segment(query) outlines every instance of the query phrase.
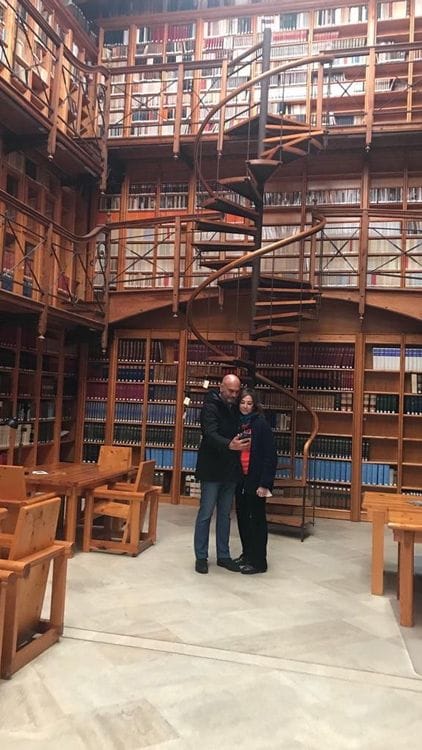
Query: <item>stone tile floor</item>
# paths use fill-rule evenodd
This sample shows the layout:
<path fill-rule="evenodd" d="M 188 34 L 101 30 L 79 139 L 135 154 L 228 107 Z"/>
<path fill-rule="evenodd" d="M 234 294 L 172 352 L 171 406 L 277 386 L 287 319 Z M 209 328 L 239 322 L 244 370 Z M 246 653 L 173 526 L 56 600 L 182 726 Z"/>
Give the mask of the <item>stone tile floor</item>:
<path fill-rule="evenodd" d="M 192 535 L 194 508 L 162 505 L 160 511 L 158 544 L 136 558 L 79 552 L 70 560 L 65 631 L 62 641 L 0 686 L 0 749 L 9 750 L 136 750 L 147 747 L 162 750 L 273 750 L 400 750 L 416 744 L 422 728 L 422 592 L 417 597 L 416 628 L 400 629 L 395 592 L 396 548 L 386 530 L 386 594 L 376 598 L 369 591 L 371 525 L 318 519 L 314 532 L 303 544 L 297 538 L 276 533 L 269 534 L 269 571 L 263 576 L 244 576 L 216 567 L 212 536 L 208 577 L 193 572 Z M 240 551 L 234 522 L 232 555 Z"/>

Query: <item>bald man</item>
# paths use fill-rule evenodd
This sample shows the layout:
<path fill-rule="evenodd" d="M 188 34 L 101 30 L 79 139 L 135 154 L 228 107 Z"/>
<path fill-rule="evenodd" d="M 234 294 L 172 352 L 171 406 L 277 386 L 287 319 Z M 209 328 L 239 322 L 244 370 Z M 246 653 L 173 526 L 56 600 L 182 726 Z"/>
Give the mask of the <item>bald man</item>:
<path fill-rule="evenodd" d="M 194 543 L 196 561 L 195 570 L 199 573 L 208 573 L 208 554 L 210 523 L 216 506 L 217 509 L 216 522 L 216 539 L 217 565 L 233 572 L 240 572 L 240 565 L 231 559 L 229 548 L 230 524 L 230 514 L 236 485 L 241 476 L 240 453 L 250 441 L 237 438 L 239 430 L 239 414 L 237 406 L 241 385 L 238 377 L 232 373 L 222 379 L 218 391 L 211 391 L 206 394 L 201 412 L 201 422 L 202 438 L 198 453 L 196 476 L 201 482 L 201 499 L 195 526 Z"/>

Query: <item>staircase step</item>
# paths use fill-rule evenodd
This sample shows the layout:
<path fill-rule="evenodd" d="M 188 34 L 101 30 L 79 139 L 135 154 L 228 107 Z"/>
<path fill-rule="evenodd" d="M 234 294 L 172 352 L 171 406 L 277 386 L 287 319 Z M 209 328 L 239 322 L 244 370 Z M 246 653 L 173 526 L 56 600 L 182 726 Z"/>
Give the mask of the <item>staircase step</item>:
<path fill-rule="evenodd" d="M 274 173 L 281 163 L 280 161 L 261 158 L 259 159 L 253 159 L 246 162 L 248 170 L 259 185 L 263 185 Z"/>
<path fill-rule="evenodd" d="M 255 328 L 255 334 L 259 336 L 265 336 L 267 333 L 270 337 L 275 334 L 288 334 L 297 332 L 297 327 L 291 326 L 273 325 L 269 323 L 265 325 Z"/>
<path fill-rule="evenodd" d="M 192 245 L 200 251 L 209 252 L 234 252 L 239 251 L 239 255 L 249 251 L 253 251 L 255 247 L 254 243 L 239 241 L 226 241 L 222 240 L 218 241 L 208 241 L 203 241 L 192 242 Z"/>
<path fill-rule="evenodd" d="M 279 524 L 285 526 L 302 527 L 302 515 L 298 515 L 278 514 L 267 513 L 266 516 L 267 522 L 270 523 Z"/>
<path fill-rule="evenodd" d="M 210 232 L 223 232 L 228 233 L 243 234 L 251 236 L 256 236 L 257 231 L 255 227 L 251 227 L 238 223 L 234 223 L 206 220 L 198 220 L 196 226 L 198 230 Z"/>
<path fill-rule="evenodd" d="M 278 310 L 290 308 L 296 309 L 300 308 L 304 308 L 308 309 L 316 306 L 316 299 L 299 300 L 297 299 L 290 299 L 288 300 L 272 300 L 260 301 L 256 302 L 256 307 L 261 309 L 264 307 L 269 307 L 274 308 Z"/>
<path fill-rule="evenodd" d="M 298 299 L 298 297 L 309 299 L 315 297 L 315 292 L 311 289 L 297 289 L 291 288 L 277 287 L 271 288 L 270 286 L 266 287 L 259 286 L 257 291 L 259 293 L 268 295 L 269 294 L 276 297 L 279 295 L 287 299 Z"/>
<path fill-rule="evenodd" d="M 309 125 L 310 124 L 294 121 L 287 123 L 288 122 L 274 123 L 275 124 L 268 123 L 266 126 L 266 130 L 271 131 L 276 131 L 280 133 L 286 131 L 311 133 Z M 322 132 L 321 130 L 317 132 Z"/>
<path fill-rule="evenodd" d="M 280 163 L 285 164 L 289 163 L 295 159 L 302 158 L 308 155 L 308 150 L 305 150 L 302 148 L 287 146 L 281 144 L 277 144 L 277 145 L 271 148 L 264 151 L 262 155 L 264 159 L 273 160 L 273 159 L 279 151 L 281 159 Z"/>
<path fill-rule="evenodd" d="M 215 258 L 207 258 L 203 255 L 200 259 L 200 265 L 215 270 L 219 270 L 225 266 L 232 261 L 236 259 L 236 256 L 223 259 Z M 240 261 L 237 267 L 238 268 L 244 267 L 253 264 L 253 260 L 249 260 L 246 257 L 241 263 Z M 239 259 L 242 257 L 239 253 Z"/>
<path fill-rule="evenodd" d="M 255 339 L 257 340 L 241 340 L 237 342 L 240 346 L 250 348 L 266 348 L 271 345 L 271 342 L 263 340 Z"/>
<path fill-rule="evenodd" d="M 290 312 L 268 313 L 260 315 L 255 315 L 253 319 L 255 323 L 270 323 L 283 320 L 290 321 L 298 321 L 303 319 L 310 320 L 315 319 L 315 315 L 309 313 L 297 311 L 298 312 Z"/>
<path fill-rule="evenodd" d="M 287 287 L 295 289 L 308 289 L 312 288 L 310 282 L 280 277 L 279 276 L 275 277 L 270 274 L 261 274 L 259 278 L 259 282 L 260 286 L 264 286 L 267 284 L 271 287 L 276 287 L 278 286 L 287 288 Z"/>
<path fill-rule="evenodd" d="M 202 208 L 209 210 L 214 210 L 222 213 L 236 215 L 250 220 L 254 222 L 258 219 L 258 214 L 256 210 L 240 204 L 225 198 L 216 197 L 214 198 L 210 198 L 203 202 Z"/>
<path fill-rule="evenodd" d="M 288 497 L 275 496 L 266 499 L 266 505 L 272 505 L 281 507 L 288 506 L 299 508 L 303 508 L 303 499 L 300 497 Z M 313 507 L 311 506 L 305 506 L 308 507 Z"/>
<path fill-rule="evenodd" d="M 250 200 L 254 203 L 260 206 L 263 200 L 262 196 L 255 181 L 252 176 L 241 176 L 237 177 L 220 178 L 219 183 L 228 187 L 234 192 Z"/>
<path fill-rule="evenodd" d="M 274 481 L 274 487 L 283 488 L 292 488 L 303 487 L 306 483 L 306 479 L 284 478 L 276 478 Z"/>

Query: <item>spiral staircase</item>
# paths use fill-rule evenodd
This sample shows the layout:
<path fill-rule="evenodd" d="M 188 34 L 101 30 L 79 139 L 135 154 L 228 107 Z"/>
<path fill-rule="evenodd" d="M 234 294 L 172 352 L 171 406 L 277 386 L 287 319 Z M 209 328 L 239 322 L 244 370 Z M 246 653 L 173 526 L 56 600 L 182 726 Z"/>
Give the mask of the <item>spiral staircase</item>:
<path fill-rule="evenodd" d="M 198 218 L 194 243 L 202 267 L 210 271 L 209 275 L 193 292 L 187 304 L 187 321 L 191 333 L 209 348 L 211 359 L 247 372 L 247 380 L 254 385 L 265 386 L 288 397 L 294 417 L 300 409 L 308 413 L 309 430 L 304 439 L 302 459 L 299 464 L 295 454 L 296 430 L 292 430 L 290 453 L 279 467 L 273 497 L 267 501 L 267 519 L 270 523 L 298 529 L 303 541 L 308 521 L 314 523 L 314 506 L 308 492 L 308 463 L 312 443 L 318 431 L 318 416 L 300 396 L 270 379 L 256 367 L 256 351 L 280 341 L 288 334 L 297 334 L 303 320 L 318 317 L 320 293 L 307 279 L 261 271 L 260 259 L 280 253 L 290 244 L 305 240 L 322 229 L 326 221 L 321 216 L 313 215 L 311 225 L 300 231 L 277 239 L 269 244 L 263 244 L 262 237 L 265 185 L 275 172 L 294 159 L 304 159 L 324 148 L 324 132 L 292 118 L 263 111 L 226 130 L 225 136 L 231 144 L 242 143 L 247 154 L 243 173 L 215 179 L 212 183 L 204 177 L 202 170 L 202 138 L 207 122 L 231 98 L 236 96 L 236 90 L 213 109 L 202 125 L 196 140 L 194 161 L 198 185 L 207 195 L 200 208 L 208 212 L 207 218 Z M 202 334 L 195 322 L 195 299 L 217 285 L 220 307 L 231 294 L 247 296 L 247 306 L 250 311 L 249 331 L 242 331 L 236 356 L 229 355 Z M 249 82 L 252 87 L 257 80 L 270 76 L 268 71 Z M 209 219 L 209 212 L 215 211 L 215 216 Z"/>

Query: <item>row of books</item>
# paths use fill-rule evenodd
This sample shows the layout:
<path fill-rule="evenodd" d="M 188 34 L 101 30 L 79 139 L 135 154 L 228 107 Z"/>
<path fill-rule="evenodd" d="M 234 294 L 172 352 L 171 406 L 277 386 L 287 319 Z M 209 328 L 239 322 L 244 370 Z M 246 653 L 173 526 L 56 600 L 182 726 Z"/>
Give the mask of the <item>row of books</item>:
<path fill-rule="evenodd" d="M 105 420 L 107 413 L 107 403 L 104 401 L 85 401 L 85 419 L 92 419 Z"/>
<path fill-rule="evenodd" d="M 53 441 L 54 437 L 54 423 L 39 423 L 38 428 L 38 443 L 48 443 Z M 31 443 L 34 441 L 30 439 L 28 442 Z"/>
<path fill-rule="evenodd" d="M 185 428 L 183 432 L 183 446 L 187 448 L 198 448 L 201 440 L 201 432 L 199 429 L 191 428 Z"/>
<path fill-rule="evenodd" d="M 98 381 L 95 382 L 87 381 L 86 394 L 87 399 L 107 399 L 108 389 L 108 385 L 107 381 L 102 382 Z"/>
<path fill-rule="evenodd" d="M 139 362 L 145 360 L 146 352 L 146 341 L 141 339 L 119 339 L 118 346 L 118 361 L 130 361 Z"/>
<path fill-rule="evenodd" d="M 126 401 L 143 401 L 144 399 L 145 388 L 143 383 L 133 382 L 126 382 L 122 383 L 117 381 L 115 388 L 115 395 L 116 399 L 120 399 Z"/>
<path fill-rule="evenodd" d="M 35 353 L 25 352 L 20 351 L 19 366 L 21 370 L 26 370 L 35 371 L 37 367 L 37 357 Z"/>
<path fill-rule="evenodd" d="M 317 507 L 333 509 L 348 510 L 350 509 L 350 490 L 343 487 L 327 485 L 311 485 L 308 490 L 308 496 L 311 501 Z"/>
<path fill-rule="evenodd" d="M 364 462 L 362 465 L 362 469 L 361 474 L 362 484 L 367 485 L 390 486 L 395 486 L 397 482 L 397 473 L 396 469 L 388 464 L 380 463 L 369 463 Z"/>
<path fill-rule="evenodd" d="M 173 455 L 174 451 L 170 448 L 165 448 L 147 447 L 145 450 L 145 460 L 154 460 L 156 464 L 156 468 L 163 469 L 172 469 L 173 465 Z"/>
<path fill-rule="evenodd" d="M 418 373 L 422 373 L 422 348 L 411 347 L 406 347 L 405 352 L 405 368 L 406 372 Z"/>
<path fill-rule="evenodd" d="M 174 431 L 173 427 L 152 426 L 148 426 L 146 430 L 146 437 L 145 439 L 147 444 L 156 444 L 166 446 L 174 446 Z"/>
<path fill-rule="evenodd" d="M 105 424 L 98 423 L 94 423 L 86 422 L 84 426 L 84 442 L 104 442 L 105 438 Z"/>
<path fill-rule="evenodd" d="M 0 348 L 0 355 L 2 367 L 7 368 L 14 368 L 15 364 L 15 355 L 14 351 L 4 348 Z"/>
<path fill-rule="evenodd" d="M 304 395 L 303 399 L 309 407 L 315 410 L 326 411 L 353 412 L 353 393 L 349 392 L 348 393 L 342 392 L 343 393 L 327 394 L 317 393 Z M 283 394 L 276 392 L 265 395 L 261 402 L 264 409 L 292 409 L 292 403 L 288 397 Z M 272 427 L 283 430 L 290 428 L 290 423 L 285 422 L 284 416 L 281 416 L 281 424 L 274 422 L 273 416 L 268 418 Z"/>
<path fill-rule="evenodd" d="M 422 373 L 413 372 L 411 373 L 410 382 L 411 392 L 415 394 L 421 394 L 422 392 Z"/>
<path fill-rule="evenodd" d="M 114 420 L 120 422 L 141 422 L 143 413 L 142 404 L 133 402 L 116 402 L 115 407 Z"/>
<path fill-rule="evenodd" d="M 109 371 L 108 363 L 100 362 L 88 362 L 87 380 L 107 380 Z"/>
<path fill-rule="evenodd" d="M 326 390 L 330 391 L 339 390 L 353 390 L 354 376 L 353 370 L 345 371 L 333 370 L 329 370 L 325 372 L 319 372 L 299 371 L 298 378 L 298 388 L 305 390 Z"/>
<path fill-rule="evenodd" d="M 150 383 L 148 391 L 148 400 L 155 402 L 163 402 L 176 401 L 177 389 L 176 385 L 171 384 L 161 385 L 151 385 Z"/>
<path fill-rule="evenodd" d="M 394 346 L 392 347 L 372 347 L 372 362 L 374 370 L 400 371 L 400 347 Z"/>
<path fill-rule="evenodd" d="M 149 403 L 147 407 L 147 421 L 151 423 L 175 424 L 176 414 L 176 404 L 161 404 Z"/>
<path fill-rule="evenodd" d="M 178 375 L 178 363 L 171 364 L 167 363 L 156 363 L 152 369 L 152 374 L 150 374 L 150 381 L 159 382 L 166 382 L 177 381 Z"/>
<path fill-rule="evenodd" d="M 82 461 L 89 463 L 97 463 L 98 459 L 99 452 L 100 446 L 99 444 L 93 445 L 87 444 L 85 443 L 83 447 L 83 452 Z"/>
<path fill-rule="evenodd" d="M 41 400 L 40 403 L 40 415 L 39 413 L 40 418 L 50 419 L 55 417 L 55 401 L 45 400 Z"/>
<path fill-rule="evenodd" d="M 11 391 L 11 373 L 7 372 L 4 373 L 0 372 L 0 394 L 3 395 L 10 395 Z"/>
<path fill-rule="evenodd" d="M 197 458 L 197 452 L 194 450 L 188 450 L 184 449 L 182 452 L 182 470 L 185 471 L 195 470 L 196 466 Z"/>
<path fill-rule="evenodd" d="M 286 431 L 290 430 L 291 426 L 291 413 L 279 412 L 268 410 L 265 415 L 271 427 L 275 430 Z"/>
<path fill-rule="evenodd" d="M 125 425 L 115 424 L 113 432 L 113 443 L 117 444 L 130 445 L 141 445 L 141 427 L 137 425 Z"/>
<path fill-rule="evenodd" d="M 407 414 L 418 414 L 416 415 L 422 414 L 422 396 L 405 396 L 404 403 L 404 413 Z"/>
<path fill-rule="evenodd" d="M 184 413 L 184 422 L 186 426 L 192 426 L 194 425 L 199 426 L 200 422 L 201 408 L 197 407 L 193 407 L 189 406 Z"/>
<path fill-rule="evenodd" d="M 276 383 L 286 388 L 292 388 L 293 386 L 294 373 L 292 368 L 270 369 L 263 368 L 259 367 L 259 373 L 264 376 Z M 268 388 L 271 386 L 261 386 L 261 385 L 256 387 L 257 389 L 264 388 Z"/>
<path fill-rule="evenodd" d="M 144 383 L 146 378 L 146 373 L 150 379 L 153 375 L 153 371 L 150 367 L 149 371 L 143 366 L 134 367 L 118 366 L 117 371 L 117 382 L 140 382 Z"/>
<path fill-rule="evenodd" d="M 351 472 L 352 466 L 350 461 L 342 460 L 330 460 L 322 458 L 310 458 L 308 465 L 308 479 L 318 481 L 329 481 L 350 483 L 351 479 Z"/>
<path fill-rule="evenodd" d="M 365 393 L 363 399 L 363 408 L 365 413 L 398 413 L 399 409 L 399 399 L 398 395 L 384 394 L 373 394 Z"/>

